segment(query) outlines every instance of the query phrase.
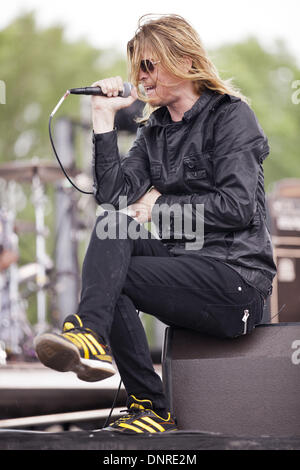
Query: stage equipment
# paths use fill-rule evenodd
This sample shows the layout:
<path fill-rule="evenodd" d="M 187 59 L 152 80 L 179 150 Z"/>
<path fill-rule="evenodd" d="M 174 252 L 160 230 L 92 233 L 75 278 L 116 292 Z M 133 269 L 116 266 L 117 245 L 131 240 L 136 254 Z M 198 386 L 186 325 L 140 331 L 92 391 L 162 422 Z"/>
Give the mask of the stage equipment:
<path fill-rule="evenodd" d="M 274 251 L 274 258 L 277 268 L 277 274 L 273 283 L 273 293 L 270 300 L 271 310 L 271 322 L 300 322 L 300 292 L 299 288 L 300 282 L 300 179 L 284 179 L 275 184 L 273 190 L 269 195 L 267 201 L 270 220 L 271 232 Z M 275 312 L 279 312 L 277 316 Z"/>
<path fill-rule="evenodd" d="M 177 328 L 167 328 L 163 356 L 163 382 L 172 410 L 178 421 L 179 430 L 199 431 L 240 437 L 249 436 L 256 438 L 263 436 L 278 438 L 300 436 L 300 403 L 299 399 L 300 381 L 300 323 L 278 323 L 257 326 L 250 334 L 233 339 L 223 339 L 211 337 L 192 330 Z"/>

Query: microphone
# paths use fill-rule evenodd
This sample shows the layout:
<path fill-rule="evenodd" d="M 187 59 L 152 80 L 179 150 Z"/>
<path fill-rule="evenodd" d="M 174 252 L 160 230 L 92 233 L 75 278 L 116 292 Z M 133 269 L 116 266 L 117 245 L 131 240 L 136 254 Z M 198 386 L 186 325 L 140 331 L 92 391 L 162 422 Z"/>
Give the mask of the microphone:
<path fill-rule="evenodd" d="M 88 87 L 78 88 L 68 89 L 69 93 L 74 94 L 85 95 L 89 95 L 108 96 L 102 92 L 101 87 L 97 86 L 95 87 Z M 132 88 L 132 84 L 125 82 L 124 81 L 123 87 L 123 91 L 119 92 L 118 96 L 126 98 L 130 96 Z"/>

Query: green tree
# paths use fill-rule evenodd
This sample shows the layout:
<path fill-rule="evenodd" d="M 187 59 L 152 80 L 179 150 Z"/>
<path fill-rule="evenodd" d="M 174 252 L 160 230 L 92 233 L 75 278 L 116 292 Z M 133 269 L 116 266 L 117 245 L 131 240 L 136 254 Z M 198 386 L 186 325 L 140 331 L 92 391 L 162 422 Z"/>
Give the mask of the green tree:
<path fill-rule="evenodd" d="M 126 64 L 123 56 L 116 51 L 102 50 L 93 47 L 84 40 L 70 42 L 65 39 L 63 26 L 56 26 L 41 30 L 37 25 L 34 13 L 28 13 L 17 18 L 0 32 L 0 79 L 6 84 L 6 104 L 0 104 L 0 163 L 16 161 L 27 161 L 36 156 L 41 159 L 55 162 L 48 134 L 48 119 L 52 110 L 67 89 L 80 86 L 88 86 L 96 80 L 112 75 L 120 75 L 127 79 Z M 33 262 L 35 258 L 35 238 L 33 232 L 19 233 L 20 265 Z M 47 251 L 51 256 L 54 251 L 54 219 L 55 215 L 53 210 L 54 188 L 47 184 L 46 192 L 49 202 L 46 223 L 50 230 L 47 239 Z M 58 112 L 56 118 L 66 115 L 75 122 L 80 120 L 80 97 L 73 96 L 68 98 Z M 29 184 L 21 184 L 26 200 L 21 202 L 25 207 L 17 213 L 17 218 L 28 224 L 34 220 L 34 211 L 31 199 L 31 189 Z M 34 322 L 34 296 L 30 298 L 29 317 Z M 76 160 L 79 166 L 81 161 L 79 144 L 76 153 Z"/>
<path fill-rule="evenodd" d="M 268 137 L 271 150 L 270 155 L 264 164 L 267 189 L 272 182 L 289 177 L 300 177 L 299 155 L 300 141 L 300 106 L 292 103 L 292 95 L 295 90 L 292 87 L 293 81 L 300 78 L 300 71 L 295 60 L 289 53 L 284 43 L 280 41 L 274 42 L 274 50 L 270 52 L 265 50 L 255 38 L 251 37 L 243 42 L 234 44 L 227 44 L 211 52 L 211 57 L 217 67 L 222 78 L 233 78 L 233 81 L 238 87 L 251 101 L 251 105 L 257 116 L 260 123 Z"/>
<path fill-rule="evenodd" d="M 110 73 L 117 73 L 126 77 L 126 66 L 124 60 L 116 53 L 111 55 L 117 59 L 106 68 L 104 59 L 107 55 L 107 51 L 98 50 L 82 40 L 75 42 L 68 42 L 64 37 L 63 27 L 59 26 L 41 30 L 36 25 L 34 14 L 30 13 L 16 19 L 6 28 L 0 32 L 0 79 L 6 83 L 6 104 L 0 107 L 1 126 L 0 141 L 0 161 L 9 161 L 18 158 L 29 158 L 37 154 L 40 158 L 51 157 L 47 128 L 49 115 L 58 100 L 68 88 L 79 86 L 86 86 Z M 78 117 L 78 98 L 66 102 L 64 112 L 71 117 Z"/>

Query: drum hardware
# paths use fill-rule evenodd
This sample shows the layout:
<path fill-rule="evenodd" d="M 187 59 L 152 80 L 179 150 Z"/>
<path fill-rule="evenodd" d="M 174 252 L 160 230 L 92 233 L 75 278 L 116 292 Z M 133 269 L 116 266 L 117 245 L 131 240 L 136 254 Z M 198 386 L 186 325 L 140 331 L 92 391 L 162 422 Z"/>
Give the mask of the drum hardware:
<path fill-rule="evenodd" d="M 1 292 L 0 294 L 1 298 L 0 302 L 1 310 L 1 322 L 4 326 L 10 318 L 12 328 L 6 331 L 6 341 L 14 352 L 19 352 L 19 333 L 15 327 L 17 322 L 19 305 L 18 304 L 18 267 L 17 267 L 16 258 L 6 269 L 1 272 Z M 18 238 L 14 231 L 15 214 L 9 210 L 2 209 L 0 214 L 1 232 L 1 244 L 4 251 L 8 250 L 18 254 Z M 1 338 L 4 342 L 5 340 L 2 335 L 3 332 L 1 330 Z"/>
<path fill-rule="evenodd" d="M 18 219 L 18 220 L 15 221 L 14 231 L 19 235 L 19 234 L 30 233 L 35 233 L 35 223 L 34 223 L 30 221 Z"/>
<path fill-rule="evenodd" d="M 34 280 L 38 274 L 39 268 L 37 263 L 29 263 L 20 267 L 19 268 L 19 273 L 18 271 L 19 277 L 19 284 L 25 283 Z"/>
<path fill-rule="evenodd" d="M 41 160 L 36 157 L 29 161 L 16 161 L 2 164 L 0 167 L 0 177 L 7 181 L 12 180 L 21 183 L 32 183 L 34 175 L 38 175 L 40 181 L 45 184 L 48 183 L 54 183 L 65 178 L 60 168 L 54 163 L 45 160 Z M 79 175 L 78 171 L 74 169 L 68 169 L 68 172 L 73 176 Z"/>
<path fill-rule="evenodd" d="M 6 365 L 6 361 L 7 355 L 5 348 L 5 343 L 2 341 L 0 341 L 0 367 Z"/>
<path fill-rule="evenodd" d="M 48 230 L 45 224 L 45 211 L 46 197 L 44 189 L 46 183 L 53 183 L 65 179 L 61 169 L 51 162 L 35 158 L 29 161 L 16 161 L 0 165 L 0 177 L 10 184 L 16 183 L 31 183 L 32 201 L 35 214 L 35 223 L 27 226 L 27 232 L 31 231 L 35 234 L 36 246 L 36 262 L 18 268 L 16 261 L 12 263 L 4 272 L 0 273 L 0 341 L 5 344 L 6 350 L 13 354 L 20 354 L 22 350 L 21 346 L 24 335 L 33 336 L 26 317 L 23 300 L 20 295 L 19 286 L 26 282 L 34 282 L 37 299 L 37 324 L 35 328 L 38 334 L 47 328 L 46 317 L 46 289 L 49 284 L 48 271 L 53 268 L 53 263 L 46 253 L 46 238 Z M 0 208 L 0 228 L 3 227 L 0 231 L 0 241 L 6 249 L 11 249 L 18 253 L 18 236 L 22 231 L 22 225 L 15 220 L 15 215 L 17 211 L 17 206 L 13 193 L 4 195 L 6 200 L 5 206 L 10 206 L 9 210 Z M 78 171 L 69 169 L 69 173 L 73 176 L 79 175 Z"/>

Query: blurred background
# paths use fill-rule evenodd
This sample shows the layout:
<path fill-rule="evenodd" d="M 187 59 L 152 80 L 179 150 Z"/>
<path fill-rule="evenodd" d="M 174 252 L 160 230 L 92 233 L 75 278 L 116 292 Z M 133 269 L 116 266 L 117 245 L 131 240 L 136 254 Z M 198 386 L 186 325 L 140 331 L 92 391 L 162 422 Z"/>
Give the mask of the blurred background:
<path fill-rule="evenodd" d="M 197 29 L 204 44 L 223 78 L 233 78 L 234 82 L 251 101 L 251 105 L 269 139 L 271 153 L 264 166 L 270 229 L 273 237 L 278 274 L 275 281 L 273 294 L 266 311 L 265 321 L 299 321 L 300 237 L 300 168 L 299 159 L 300 137 L 300 93 L 299 2 L 295 0 L 278 1 L 256 0 L 240 2 L 236 0 L 201 2 L 172 0 L 152 1 L 149 7 L 135 0 L 126 2 L 117 1 L 110 4 L 87 0 L 82 4 L 65 0 L 46 2 L 31 0 L 16 0 L 1 6 L 0 27 L 0 241 L 1 248 L 0 273 L 0 361 L 4 367 L 11 361 L 36 361 L 31 342 L 34 335 L 47 328 L 60 328 L 63 318 L 74 311 L 80 290 L 80 274 L 82 261 L 95 219 L 97 208 L 92 196 L 79 193 L 66 180 L 56 162 L 49 142 L 48 127 L 49 115 L 66 90 L 73 87 L 88 86 L 95 81 L 108 76 L 120 75 L 127 80 L 126 43 L 134 35 L 139 17 L 148 13 L 160 14 L 173 13 L 181 14 Z M 72 96 L 68 98 L 56 114 L 53 124 L 53 134 L 59 155 L 79 186 L 87 191 L 92 190 L 91 169 L 91 120 L 89 98 Z M 138 103 L 118 116 L 120 154 L 125 155 L 135 136 L 136 127 L 133 118 L 141 113 L 142 105 Z M 158 363 L 164 327 L 148 315 L 142 314 L 151 348 Z"/>

